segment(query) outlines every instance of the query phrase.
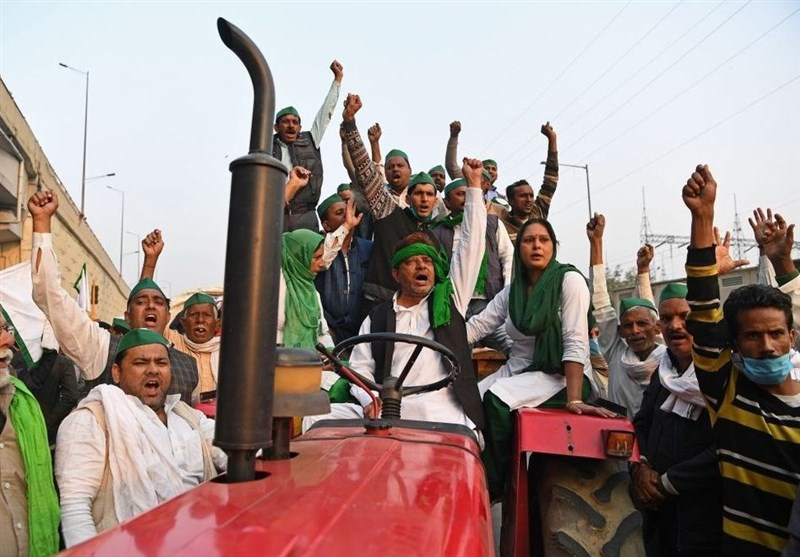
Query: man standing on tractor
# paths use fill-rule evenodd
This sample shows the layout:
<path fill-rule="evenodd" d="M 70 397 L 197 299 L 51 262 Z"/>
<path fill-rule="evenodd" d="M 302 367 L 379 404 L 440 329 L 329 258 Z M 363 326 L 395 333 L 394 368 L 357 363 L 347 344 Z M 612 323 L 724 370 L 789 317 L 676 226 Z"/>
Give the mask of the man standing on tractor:
<path fill-rule="evenodd" d="M 715 255 L 714 212 L 717 184 L 707 165 L 699 165 L 682 190 L 683 201 L 691 212 L 691 234 L 686 266 L 688 292 L 686 297 L 691 311 L 687 319 L 688 330 L 693 336 L 693 356 L 698 382 L 708 408 L 722 479 L 722 555 L 777 556 L 788 542 L 788 525 L 800 475 L 800 383 L 794 378 L 790 352 L 797 335 L 793 327 L 793 308 L 800 295 L 800 276 L 791 259 L 794 225 L 788 226 L 782 218 L 765 229 L 760 240 L 771 258 L 781 289 L 761 284 L 744 286 L 731 293 L 721 309 L 718 274 L 720 264 Z"/>
<path fill-rule="evenodd" d="M 419 232 L 411 233 L 396 245 L 391 261 L 392 277 L 401 286 L 390 300 L 375 307 L 361 326 L 360 334 L 383 332 L 405 333 L 434 339 L 448 348 L 457 356 L 460 370 L 453 387 L 403 398 L 402 418 L 460 424 L 475 429 L 483 429 L 484 420 L 480 397 L 467 341 L 464 317 L 477 281 L 485 246 L 487 215 L 481 192 L 482 165 L 479 160 L 465 159 L 463 172 L 468 183 L 459 248 L 454 252 L 449 267 L 446 257 L 426 234 Z M 381 383 L 380 370 L 398 376 L 413 350 L 412 345 L 382 345 L 374 351 L 370 344 L 355 345 L 349 364 L 356 371 Z M 420 354 L 409 378 L 408 384 L 434 383 L 447 375 L 440 355 L 426 348 Z M 377 417 L 380 413 L 366 393 L 354 386 L 350 392 L 361 402 L 366 416 Z"/>
<path fill-rule="evenodd" d="M 323 170 L 320 144 L 323 136 L 332 118 L 333 112 L 339 96 L 343 74 L 343 66 L 335 59 L 331 64 L 330 68 L 334 75 L 334 80 L 327 95 L 314 120 L 310 131 L 301 131 L 301 120 L 298 111 L 292 106 L 281 109 L 276 115 L 274 127 L 275 131 L 272 156 L 279 160 L 290 170 L 296 166 L 303 167 L 310 172 L 308 185 L 288 202 L 284 208 L 283 231 L 290 231 L 299 228 L 306 228 L 316 232 L 318 227 L 315 209 L 320 197 L 323 179 Z"/>

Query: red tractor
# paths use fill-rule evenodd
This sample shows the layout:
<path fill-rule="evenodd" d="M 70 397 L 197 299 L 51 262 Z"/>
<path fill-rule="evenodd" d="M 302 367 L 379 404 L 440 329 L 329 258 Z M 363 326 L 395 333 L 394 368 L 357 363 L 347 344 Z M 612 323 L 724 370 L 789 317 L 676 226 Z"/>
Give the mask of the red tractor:
<path fill-rule="evenodd" d="M 321 362 L 314 352 L 270 347 L 263 339 L 275 338 L 277 319 L 278 267 L 286 169 L 272 155 L 270 130 L 274 111 L 274 94 L 270 70 L 255 44 L 235 26 L 220 18 L 217 25 L 223 42 L 241 58 L 253 81 L 255 102 L 249 154 L 233 162 L 225 285 L 225 324 L 217 401 L 200 407 L 216 417 L 215 444 L 228 453 L 228 473 L 187 492 L 66 552 L 77 555 L 259 555 L 280 556 L 357 555 L 404 556 L 494 556 L 491 510 L 478 440 L 472 430 L 458 425 L 401 420 L 402 396 L 447 387 L 458 372 L 457 358 L 445 347 L 428 339 L 395 334 L 367 335 L 346 342 L 407 342 L 438 351 L 450 365 L 450 375 L 432 385 L 403 386 L 416 358 L 396 377 L 388 374 L 383 386 L 349 374 L 333 353 L 328 355 L 351 380 L 381 393 L 383 413 L 381 419 L 321 421 L 305 434 L 290 440 L 292 416 L 322 414 L 329 408 L 326 394 L 319 390 Z M 502 555 L 643 555 L 640 531 L 641 517 L 632 507 L 627 490 L 627 461 L 639 459 L 631 422 L 580 416 L 557 410 L 524 409 L 516 413 L 515 457 L 503 515 Z"/>

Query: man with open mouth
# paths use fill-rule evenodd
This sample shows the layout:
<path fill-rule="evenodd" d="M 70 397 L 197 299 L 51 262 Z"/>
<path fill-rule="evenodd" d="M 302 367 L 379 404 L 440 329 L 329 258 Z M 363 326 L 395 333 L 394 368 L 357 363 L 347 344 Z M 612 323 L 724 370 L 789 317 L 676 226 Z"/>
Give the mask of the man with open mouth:
<path fill-rule="evenodd" d="M 58 198 L 54 192 L 38 191 L 29 199 L 28 208 L 33 220 L 33 244 L 31 254 L 32 294 L 34 301 L 50 322 L 57 341 L 62 350 L 78 367 L 85 382 L 84 395 L 95 385 L 112 382 L 111 369 L 120 339 L 97 326 L 61 286 L 61 278 L 52 239 L 51 221 L 58 207 Z M 169 300 L 157 284 L 149 278 L 141 280 L 133 287 L 128 298 L 125 318 L 132 328 L 146 328 L 162 335 L 169 321 Z M 173 379 L 169 387 L 169 394 L 180 394 L 183 402 L 190 403 L 198 381 L 197 365 L 194 359 L 170 346 L 168 350 L 172 368 Z"/>
<path fill-rule="evenodd" d="M 62 528 L 66 545 L 70 547 L 137 515 L 213 477 L 227 466 L 224 451 L 213 446 L 214 422 L 181 401 L 178 394 L 167 394 L 172 378 L 168 342 L 161 334 L 141 327 L 124 335 L 117 347 L 112 366 L 113 385 L 97 385 L 60 426 L 56 448 L 56 478 L 59 486 L 62 514 Z"/>

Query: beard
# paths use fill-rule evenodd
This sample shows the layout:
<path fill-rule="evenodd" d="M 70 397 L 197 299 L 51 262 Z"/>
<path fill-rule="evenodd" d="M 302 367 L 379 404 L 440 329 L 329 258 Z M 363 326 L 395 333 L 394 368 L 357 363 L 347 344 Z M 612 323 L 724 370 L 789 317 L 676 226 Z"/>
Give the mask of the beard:
<path fill-rule="evenodd" d="M 4 387 L 10 383 L 10 364 L 13 357 L 13 351 L 9 348 L 4 349 L 0 350 L 0 363 L 6 365 L 0 365 L 0 388 Z"/>

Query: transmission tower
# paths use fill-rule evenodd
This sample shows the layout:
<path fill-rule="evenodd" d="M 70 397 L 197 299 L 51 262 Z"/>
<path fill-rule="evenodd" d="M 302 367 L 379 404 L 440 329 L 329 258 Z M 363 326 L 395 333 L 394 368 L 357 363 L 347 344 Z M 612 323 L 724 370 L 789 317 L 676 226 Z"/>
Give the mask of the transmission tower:
<path fill-rule="evenodd" d="M 640 242 L 642 245 L 650 243 L 650 227 L 648 219 L 646 212 L 646 203 L 645 196 L 644 187 L 642 187 L 642 217 L 640 229 Z"/>
<path fill-rule="evenodd" d="M 734 206 L 735 210 L 734 229 L 734 235 L 736 250 L 736 258 L 740 260 L 743 256 L 742 251 L 742 230 L 738 210 L 736 195 L 734 193 Z"/>

